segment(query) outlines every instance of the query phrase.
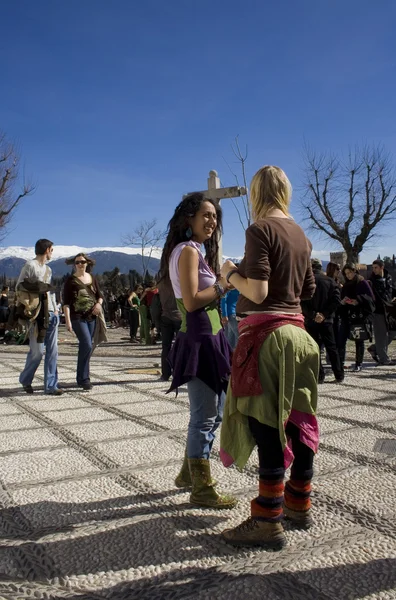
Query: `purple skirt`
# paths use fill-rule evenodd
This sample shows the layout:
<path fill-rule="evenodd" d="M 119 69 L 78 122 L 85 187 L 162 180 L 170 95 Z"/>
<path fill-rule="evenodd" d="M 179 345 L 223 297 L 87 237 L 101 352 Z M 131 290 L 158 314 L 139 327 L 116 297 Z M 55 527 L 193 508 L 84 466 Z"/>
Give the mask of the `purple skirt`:
<path fill-rule="evenodd" d="M 179 332 L 177 336 L 168 359 L 171 365 L 173 374 L 172 384 L 168 392 L 176 389 L 196 377 L 200 379 L 205 383 L 218 395 L 227 391 L 228 381 L 231 369 L 231 360 L 232 350 L 222 328 L 217 334 L 203 333 L 199 335 L 192 335 L 188 332 Z"/>

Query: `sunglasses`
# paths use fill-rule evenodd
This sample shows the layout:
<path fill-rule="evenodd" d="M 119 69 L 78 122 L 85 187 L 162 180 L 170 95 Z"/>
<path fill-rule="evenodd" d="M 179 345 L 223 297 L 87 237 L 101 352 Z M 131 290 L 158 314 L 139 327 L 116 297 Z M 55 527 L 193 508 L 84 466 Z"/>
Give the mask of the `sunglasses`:
<path fill-rule="evenodd" d="M 77 261 L 73 264 L 78 265 L 80 264 L 81 265 L 87 264 L 87 261 Z"/>

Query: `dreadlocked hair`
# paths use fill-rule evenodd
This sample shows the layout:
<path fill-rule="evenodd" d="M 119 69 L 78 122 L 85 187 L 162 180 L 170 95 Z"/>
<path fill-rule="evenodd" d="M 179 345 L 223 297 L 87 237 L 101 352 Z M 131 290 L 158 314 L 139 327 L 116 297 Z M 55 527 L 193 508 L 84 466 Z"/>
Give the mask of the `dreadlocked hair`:
<path fill-rule="evenodd" d="M 215 272 L 218 268 L 219 236 L 222 232 L 222 210 L 218 201 L 208 198 L 202 192 L 194 192 L 185 196 L 176 208 L 174 214 L 168 223 L 166 240 L 164 246 L 161 258 L 159 274 L 161 280 L 169 279 L 169 262 L 172 251 L 179 243 L 190 240 L 186 234 L 189 224 L 189 220 L 197 214 L 203 202 L 208 201 L 215 207 L 217 218 L 217 224 L 216 229 L 210 239 L 206 240 L 204 243 L 206 253 L 205 259 L 209 267 Z"/>

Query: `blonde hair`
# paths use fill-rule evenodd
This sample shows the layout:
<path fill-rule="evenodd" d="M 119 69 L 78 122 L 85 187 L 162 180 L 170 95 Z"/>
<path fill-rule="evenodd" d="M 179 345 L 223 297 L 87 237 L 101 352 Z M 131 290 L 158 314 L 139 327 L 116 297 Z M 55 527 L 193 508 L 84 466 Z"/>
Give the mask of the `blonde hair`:
<path fill-rule="evenodd" d="M 276 166 L 266 165 L 259 169 L 253 177 L 251 182 L 250 191 L 250 198 L 252 209 L 253 218 L 256 220 L 263 218 L 272 210 L 276 208 L 281 210 L 285 215 L 289 216 L 289 207 L 292 191 L 292 187 L 288 178 L 283 170 Z"/>

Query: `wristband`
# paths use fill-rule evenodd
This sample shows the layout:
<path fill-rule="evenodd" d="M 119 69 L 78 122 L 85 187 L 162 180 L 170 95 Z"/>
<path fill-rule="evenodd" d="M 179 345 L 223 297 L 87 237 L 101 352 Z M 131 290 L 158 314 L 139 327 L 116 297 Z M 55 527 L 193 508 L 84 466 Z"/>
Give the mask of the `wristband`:
<path fill-rule="evenodd" d="M 230 278 L 234 273 L 238 272 L 238 268 L 232 268 L 227 274 L 225 280 L 226 278 L 227 283 L 230 283 Z"/>
<path fill-rule="evenodd" d="M 222 285 L 217 282 L 213 284 L 213 287 L 216 293 L 217 297 L 222 297 L 226 295 L 226 291 L 223 287 Z"/>

